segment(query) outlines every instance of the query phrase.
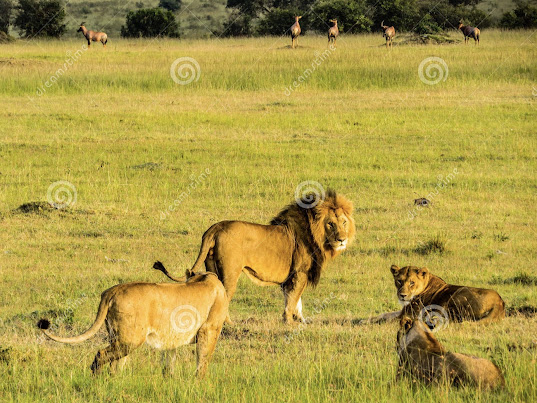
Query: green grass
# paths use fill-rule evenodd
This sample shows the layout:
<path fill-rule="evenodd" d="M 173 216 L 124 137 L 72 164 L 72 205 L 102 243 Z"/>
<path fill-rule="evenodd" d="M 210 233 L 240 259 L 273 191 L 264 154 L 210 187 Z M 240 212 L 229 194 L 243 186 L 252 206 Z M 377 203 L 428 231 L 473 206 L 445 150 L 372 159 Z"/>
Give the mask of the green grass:
<path fill-rule="evenodd" d="M 451 283 L 496 288 L 510 308 L 537 305 L 535 283 L 509 281 L 522 273 L 534 279 L 537 242 L 535 237 L 536 103 L 537 50 L 535 33 L 490 31 L 483 32 L 481 45 L 397 46 L 387 52 L 379 35 L 340 37 L 337 48 L 288 97 L 285 92 L 326 48 L 325 37 L 305 36 L 296 50 L 289 49 L 290 40 L 273 38 L 196 41 L 112 41 L 106 51 L 95 45 L 59 77 L 56 72 L 84 41 L 20 42 L 0 47 L 0 256 L 0 395 L 4 401 L 153 401 L 160 400 L 363 401 L 536 401 L 537 316 L 512 316 L 490 327 L 472 323 L 449 326 L 437 336 L 449 350 L 491 358 L 505 372 L 507 391 L 491 393 L 395 382 L 397 355 L 395 347 L 396 325 L 356 326 L 356 319 L 398 308 L 389 268 L 391 264 L 424 266 Z M 125 374 L 92 378 L 89 368 L 102 337 L 72 348 L 40 339 L 34 322 L 43 315 L 51 318 L 61 334 L 76 334 L 92 323 L 102 290 L 124 281 L 165 281 L 150 265 L 159 258 L 178 275 L 195 261 L 202 233 L 217 220 L 236 219 L 265 223 L 292 199 L 297 184 L 312 179 L 339 191 L 354 202 L 358 237 L 348 251 L 329 264 L 318 287 L 304 292 L 305 313 L 313 322 L 305 327 L 282 325 L 283 296 L 277 287 L 258 288 L 243 277 L 230 309 L 236 324 L 226 327 L 204 383 L 192 380 L 196 360 L 191 346 L 180 349 L 176 375 L 162 378 L 158 353 L 144 348 L 134 353 Z M 77 203 L 62 211 L 42 209 L 34 213 L 11 212 L 26 202 L 45 202 L 50 184 L 66 180 L 76 187 Z M 450 69 L 446 81 L 426 86 L 417 75 L 420 62 L 431 55 L 442 58 Z M 170 78 L 170 64 L 179 57 L 192 57 L 200 64 L 200 79 L 182 87 Z M 440 239 L 444 252 L 419 253 L 421 245 Z M 40 97 L 35 91 L 54 75 L 58 80 Z M 420 196 L 433 201 L 430 208 L 417 208 L 412 202 Z M 453 176 L 444 187 L 438 180 Z"/>

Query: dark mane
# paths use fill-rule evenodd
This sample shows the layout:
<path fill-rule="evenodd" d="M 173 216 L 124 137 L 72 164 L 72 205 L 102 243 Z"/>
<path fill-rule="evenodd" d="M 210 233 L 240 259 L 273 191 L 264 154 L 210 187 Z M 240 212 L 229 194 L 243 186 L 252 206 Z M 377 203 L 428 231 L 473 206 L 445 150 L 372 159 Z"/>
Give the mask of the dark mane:
<path fill-rule="evenodd" d="M 317 200 L 318 195 L 311 193 L 302 196 L 301 199 L 290 204 L 281 210 L 279 214 L 270 221 L 270 225 L 278 225 L 285 226 L 295 241 L 295 250 L 293 256 L 294 261 L 301 259 L 299 247 L 304 247 L 311 258 L 311 263 L 308 273 L 308 283 L 314 287 L 319 283 L 322 270 L 326 264 L 327 260 L 327 253 L 324 247 L 325 240 L 324 225 L 320 223 L 327 209 L 334 208 L 338 205 L 336 192 L 329 189 L 326 193 L 325 198 L 312 208 L 302 207 L 311 205 L 313 200 Z"/>

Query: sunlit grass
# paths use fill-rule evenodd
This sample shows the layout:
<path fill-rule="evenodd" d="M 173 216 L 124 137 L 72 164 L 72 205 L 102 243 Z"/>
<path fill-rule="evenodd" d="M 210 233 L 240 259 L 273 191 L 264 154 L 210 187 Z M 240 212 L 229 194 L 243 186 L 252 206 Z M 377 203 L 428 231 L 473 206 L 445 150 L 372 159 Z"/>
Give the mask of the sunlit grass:
<path fill-rule="evenodd" d="M 537 49 L 533 32 L 483 32 L 481 45 L 401 46 L 387 52 L 379 35 L 340 38 L 337 49 L 287 97 L 286 91 L 326 48 L 325 37 L 305 36 L 294 52 L 287 37 L 199 41 L 112 41 L 106 51 L 96 46 L 82 55 L 41 97 L 36 92 L 84 42 L 20 42 L 0 47 L 0 275 L 0 351 L 0 394 L 2 400 L 95 401 L 171 400 L 352 401 L 459 401 L 530 401 L 536 399 L 536 318 L 519 316 L 485 327 L 472 323 L 451 326 L 437 336 L 448 349 L 493 359 L 505 373 L 508 391 L 488 394 L 466 389 L 427 388 L 394 379 L 397 360 L 395 341 L 396 325 L 357 327 L 354 320 L 398 308 L 389 269 L 391 263 L 423 265 L 449 282 L 497 289 L 509 307 L 537 306 L 536 285 L 508 281 L 523 272 L 534 278 L 537 245 L 535 237 L 535 148 Z M 196 360 L 191 347 L 182 348 L 175 377 L 162 378 L 158 354 L 144 348 L 134 354 L 124 375 L 92 379 L 89 366 L 102 338 L 73 347 L 37 342 L 36 318 L 56 314 L 62 334 L 76 334 L 93 322 L 101 291 L 121 281 L 164 281 L 150 266 L 157 258 L 178 274 L 194 262 L 203 232 L 217 220 L 238 219 L 265 223 L 293 198 L 295 187 L 304 180 L 315 180 L 346 195 L 354 202 L 358 237 L 348 251 L 328 266 L 318 287 L 303 294 L 306 317 L 331 294 L 336 297 L 304 329 L 280 324 L 284 300 L 278 287 L 259 288 L 242 278 L 230 310 L 236 325 L 226 328 L 204 384 L 192 380 Z M 47 200 L 47 189 L 55 181 L 69 181 L 76 187 L 77 201 L 70 209 L 32 214 L 10 213 L 23 203 Z M 200 79 L 182 87 L 170 78 L 171 63 L 183 55 L 194 58 L 200 65 Z M 422 59 L 433 56 L 442 58 L 450 69 L 446 80 L 434 85 L 423 84 L 417 72 Z M 420 246 L 441 236 L 443 253 L 416 253 Z M 413 200 L 433 194 L 431 207 L 416 209 Z M 438 186 L 455 169 L 457 173 L 448 185 Z"/>

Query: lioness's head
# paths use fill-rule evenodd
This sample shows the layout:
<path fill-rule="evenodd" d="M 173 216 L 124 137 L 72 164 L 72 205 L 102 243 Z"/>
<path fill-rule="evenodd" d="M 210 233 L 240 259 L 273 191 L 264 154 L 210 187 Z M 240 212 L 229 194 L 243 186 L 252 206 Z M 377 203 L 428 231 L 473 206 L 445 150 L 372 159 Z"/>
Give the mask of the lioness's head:
<path fill-rule="evenodd" d="M 400 351 L 404 350 L 412 344 L 416 348 L 420 350 L 439 353 L 439 354 L 443 352 L 443 348 L 426 325 L 420 319 L 414 319 L 407 315 L 403 315 L 400 320 L 400 327 L 397 334 L 397 343 Z"/>
<path fill-rule="evenodd" d="M 398 298 L 403 304 L 407 304 L 423 292 L 429 283 L 430 275 L 428 268 L 420 268 L 413 266 L 408 266 L 401 268 L 393 264 L 390 269 L 393 275 L 396 288 L 397 288 L 397 294 Z"/>
<path fill-rule="evenodd" d="M 318 220 L 317 227 L 319 233 L 324 232 L 324 246 L 335 252 L 341 252 L 346 249 L 353 239 L 355 234 L 355 223 L 352 216 L 353 206 L 351 202 L 344 197 L 336 194 L 336 192 L 329 190 L 325 198 L 321 203 L 314 207 L 316 216 Z"/>

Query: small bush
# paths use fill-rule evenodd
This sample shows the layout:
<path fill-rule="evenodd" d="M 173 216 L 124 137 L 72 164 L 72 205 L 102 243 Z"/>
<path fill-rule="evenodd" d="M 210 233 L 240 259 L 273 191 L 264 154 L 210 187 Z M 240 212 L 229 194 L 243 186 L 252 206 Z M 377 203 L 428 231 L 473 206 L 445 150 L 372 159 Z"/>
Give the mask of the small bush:
<path fill-rule="evenodd" d="M 416 26 L 413 31 L 419 34 L 434 34 L 438 33 L 442 31 L 442 29 L 437 23 L 433 17 L 429 14 L 427 14 Z"/>
<path fill-rule="evenodd" d="M 126 24 L 121 27 L 121 36 L 129 38 L 146 37 L 146 38 L 157 37 L 166 37 L 179 38 L 179 25 L 175 18 L 174 14 L 170 11 L 163 10 L 159 8 L 154 8 L 152 9 L 143 9 L 136 11 L 129 11 L 126 18 Z"/>
<path fill-rule="evenodd" d="M 428 255 L 433 253 L 437 253 L 442 254 L 446 251 L 446 242 L 444 238 L 438 235 L 424 243 L 419 244 L 414 250 L 415 253 L 422 255 Z"/>
<path fill-rule="evenodd" d="M 159 7 L 173 12 L 179 11 L 182 5 L 182 1 L 180 0 L 160 0 L 159 3 Z"/>

